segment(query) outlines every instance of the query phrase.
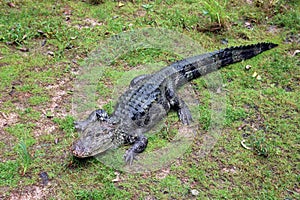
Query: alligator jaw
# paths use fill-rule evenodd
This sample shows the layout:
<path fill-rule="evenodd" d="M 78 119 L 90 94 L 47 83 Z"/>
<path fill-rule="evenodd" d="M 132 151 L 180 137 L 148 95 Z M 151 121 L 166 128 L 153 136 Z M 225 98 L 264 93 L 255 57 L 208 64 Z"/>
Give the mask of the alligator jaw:
<path fill-rule="evenodd" d="M 76 157 L 81 158 L 89 157 L 89 156 L 86 152 L 84 146 L 81 141 L 82 140 L 78 140 L 76 141 L 72 144 L 72 145 L 70 149 L 72 154 Z"/>
<path fill-rule="evenodd" d="M 97 131 L 95 131 L 95 134 L 90 134 L 89 130 L 88 133 L 83 133 L 83 135 L 77 140 L 73 143 L 70 149 L 71 153 L 76 157 L 80 158 L 84 158 L 94 156 L 114 147 L 114 144 L 112 140 L 113 133 L 112 132 L 107 134 L 101 135 L 102 134 L 97 134 Z"/>

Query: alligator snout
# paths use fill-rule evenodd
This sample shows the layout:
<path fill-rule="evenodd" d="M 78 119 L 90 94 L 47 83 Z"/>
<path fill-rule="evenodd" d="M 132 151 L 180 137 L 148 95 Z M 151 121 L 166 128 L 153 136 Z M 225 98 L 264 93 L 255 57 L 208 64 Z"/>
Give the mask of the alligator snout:
<path fill-rule="evenodd" d="M 77 140 L 79 141 L 75 141 L 72 145 L 70 149 L 72 154 L 77 157 L 81 158 L 85 157 L 84 155 L 85 149 L 83 143 L 82 144 L 81 140 Z"/>

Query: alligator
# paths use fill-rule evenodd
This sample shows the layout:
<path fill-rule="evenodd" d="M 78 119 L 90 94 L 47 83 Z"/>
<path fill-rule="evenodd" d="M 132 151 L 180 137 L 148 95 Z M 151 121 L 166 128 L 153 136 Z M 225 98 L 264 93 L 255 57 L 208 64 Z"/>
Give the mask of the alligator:
<path fill-rule="evenodd" d="M 131 81 L 128 90 L 123 93 L 119 98 L 113 113 L 109 116 L 105 110 L 101 109 L 96 110 L 91 113 L 86 120 L 82 121 L 74 122 L 75 127 L 78 131 L 82 132 L 78 140 L 73 143 L 70 150 L 75 157 L 83 158 L 97 155 L 113 148 L 116 148 L 123 144 L 133 145 L 124 154 L 125 163 L 131 164 L 138 154 L 144 151 L 147 147 L 148 139 L 144 134 L 154 127 L 160 121 L 165 117 L 170 110 L 177 111 L 179 119 L 183 124 L 188 125 L 193 121 L 190 110 L 184 101 L 177 95 L 176 90 L 188 82 L 199 77 L 219 69 L 225 66 L 251 58 L 263 52 L 278 46 L 277 44 L 263 42 L 244 46 L 232 47 L 188 58 L 175 62 L 155 73 L 142 75 L 138 76 Z"/>

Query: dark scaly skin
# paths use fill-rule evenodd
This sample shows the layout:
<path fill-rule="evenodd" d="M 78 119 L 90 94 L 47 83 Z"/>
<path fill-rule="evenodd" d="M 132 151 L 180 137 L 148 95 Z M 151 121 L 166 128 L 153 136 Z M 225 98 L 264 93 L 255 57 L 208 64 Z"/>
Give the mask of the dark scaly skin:
<path fill-rule="evenodd" d="M 123 144 L 132 144 L 132 147 L 127 150 L 124 156 L 126 162 L 131 164 L 137 154 L 144 151 L 148 143 L 147 139 L 143 134 L 147 132 L 166 116 L 168 112 L 172 109 L 178 112 L 178 115 L 183 124 L 190 124 L 192 121 L 192 116 L 187 106 L 183 100 L 177 96 L 176 91 L 179 87 L 192 80 L 228 65 L 234 63 L 253 57 L 278 45 L 271 43 L 259 43 L 252 45 L 228 48 L 210 53 L 208 53 L 178 61 L 159 71 L 151 75 L 141 75 L 132 80 L 129 88 L 119 99 L 114 112 L 111 116 L 108 116 L 104 110 L 97 110 L 91 113 L 89 117 L 85 121 L 75 122 L 76 129 L 82 132 L 80 138 L 74 142 L 71 148 L 73 155 L 80 158 L 93 156 Z"/>

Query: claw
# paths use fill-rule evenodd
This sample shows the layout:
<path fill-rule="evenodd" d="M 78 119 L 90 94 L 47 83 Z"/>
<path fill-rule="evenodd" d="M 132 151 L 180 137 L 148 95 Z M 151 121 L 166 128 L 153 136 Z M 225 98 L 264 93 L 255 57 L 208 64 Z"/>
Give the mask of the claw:
<path fill-rule="evenodd" d="M 193 121 L 192 116 L 189 110 L 190 109 L 180 109 L 178 112 L 179 117 L 181 121 L 184 125 L 190 125 Z"/>
<path fill-rule="evenodd" d="M 136 140 L 133 146 L 129 149 L 128 149 L 124 155 L 125 162 L 130 164 L 131 166 L 133 162 L 133 160 L 137 160 L 136 157 L 136 155 L 144 151 L 147 145 L 148 141 L 148 140 L 145 136 L 141 135 Z"/>
<path fill-rule="evenodd" d="M 130 165 L 132 165 L 133 161 L 133 160 L 137 160 L 136 156 L 137 154 L 138 153 L 134 153 L 132 149 L 129 149 L 129 151 L 128 149 L 124 155 L 125 162 Z"/>

